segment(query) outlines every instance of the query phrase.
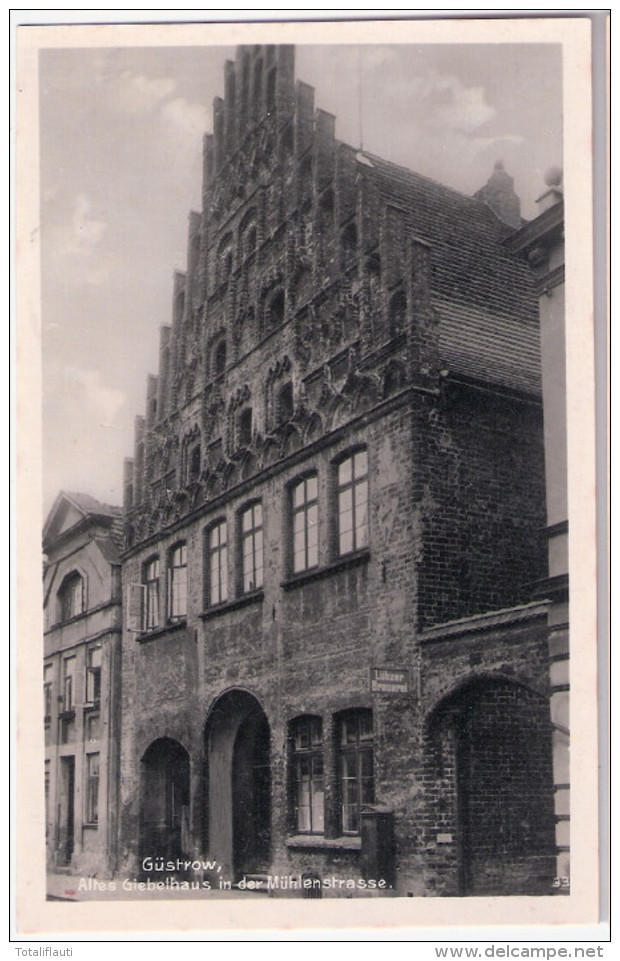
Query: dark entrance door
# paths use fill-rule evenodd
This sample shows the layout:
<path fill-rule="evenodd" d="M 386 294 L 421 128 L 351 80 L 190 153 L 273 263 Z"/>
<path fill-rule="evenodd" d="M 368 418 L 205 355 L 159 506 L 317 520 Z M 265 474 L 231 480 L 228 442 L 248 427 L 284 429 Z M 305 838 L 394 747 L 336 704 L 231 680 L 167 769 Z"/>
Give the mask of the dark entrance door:
<path fill-rule="evenodd" d="M 271 809 L 270 800 L 270 735 L 268 721 L 261 709 L 250 714 L 240 725 L 235 740 L 233 751 L 233 854 L 234 870 L 236 877 L 253 873 L 263 873 L 269 866 Z"/>
<path fill-rule="evenodd" d="M 183 747 L 173 739 L 162 738 L 150 745 L 142 759 L 141 826 L 141 857 L 173 859 L 181 858 L 188 853 L 189 841 L 189 815 L 190 769 L 189 756 Z"/>

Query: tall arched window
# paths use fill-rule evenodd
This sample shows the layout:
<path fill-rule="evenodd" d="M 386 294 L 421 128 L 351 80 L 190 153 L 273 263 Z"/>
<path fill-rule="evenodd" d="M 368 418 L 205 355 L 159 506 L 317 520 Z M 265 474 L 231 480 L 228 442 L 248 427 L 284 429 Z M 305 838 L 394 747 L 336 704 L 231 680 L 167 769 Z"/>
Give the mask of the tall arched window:
<path fill-rule="evenodd" d="M 290 724 L 292 800 L 292 817 L 294 828 L 297 833 L 322 834 L 324 830 L 324 783 L 322 721 L 321 717 L 308 715 L 294 719 Z"/>
<path fill-rule="evenodd" d="M 170 621 L 181 621 L 187 616 L 187 546 L 185 542 L 181 542 L 173 547 L 168 554 L 168 617 Z"/>
<path fill-rule="evenodd" d="M 338 552 L 340 556 L 368 547 L 368 459 L 366 450 L 362 449 L 340 461 L 337 468 L 338 520 Z"/>
<path fill-rule="evenodd" d="M 205 574 L 205 598 L 207 606 L 216 605 L 227 600 L 228 596 L 228 585 L 227 568 L 228 564 L 227 543 L 227 523 L 224 518 L 211 525 L 205 533 L 205 551 L 206 555 Z"/>
<path fill-rule="evenodd" d="M 343 834 L 360 834 L 360 814 L 361 806 L 374 803 L 373 727 L 373 718 L 371 709 L 359 709 L 340 714 L 337 725 L 337 749 L 340 813 L 340 827 Z"/>
<path fill-rule="evenodd" d="M 303 478 L 294 484 L 291 490 L 291 502 L 290 507 L 292 522 L 292 541 L 291 545 L 293 574 L 299 573 L 317 566 L 318 560 L 318 476 L 314 474 Z"/>
<path fill-rule="evenodd" d="M 153 556 L 144 564 L 143 571 L 143 583 L 144 587 L 143 598 L 143 630 L 148 631 L 158 628 L 160 621 L 160 562 L 158 556 Z"/>
<path fill-rule="evenodd" d="M 79 572 L 73 571 L 64 578 L 59 591 L 60 613 L 61 620 L 65 622 L 85 612 L 85 586 L 84 579 Z"/>
<path fill-rule="evenodd" d="M 240 520 L 242 576 L 241 589 L 244 594 L 262 587 L 263 583 L 263 515 L 261 502 L 255 502 L 241 512 Z"/>

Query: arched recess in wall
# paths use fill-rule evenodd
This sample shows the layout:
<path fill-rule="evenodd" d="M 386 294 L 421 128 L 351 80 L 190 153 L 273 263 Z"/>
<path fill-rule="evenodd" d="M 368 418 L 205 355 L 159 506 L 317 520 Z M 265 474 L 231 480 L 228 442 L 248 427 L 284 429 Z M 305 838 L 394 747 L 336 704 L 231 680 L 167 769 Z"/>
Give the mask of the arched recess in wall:
<path fill-rule="evenodd" d="M 230 876 L 238 877 L 268 869 L 271 850 L 271 770 L 270 727 L 265 711 L 256 697 L 245 689 L 231 689 L 218 698 L 209 712 L 205 727 L 205 760 L 206 812 L 205 848 Z"/>
<path fill-rule="evenodd" d="M 237 445 L 240 447 L 245 447 L 250 445 L 252 441 L 253 429 L 253 416 L 251 407 L 246 406 L 239 412 L 237 420 Z"/>
<path fill-rule="evenodd" d="M 406 312 L 407 305 L 405 292 L 401 287 L 392 294 L 389 302 L 388 311 L 388 334 L 390 338 L 394 337 L 401 333 L 405 330 Z"/>
<path fill-rule="evenodd" d="M 57 593 L 57 623 L 64 623 L 85 612 L 87 608 L 87 579 L 83 571 L 76 569 L 72 570 L 64 576 Z"/>
<path fill-rule="evenodd" d="M 190 830 L 190 758 L 184 747 L 178 741 L 164 736 L 152 742 L 142 757 L 140 767 L 140 849 L 141 859 L 147 857 L 182 858 L 190 854 L 192 849 Z"/>
<path fill-rule="evenodd" d="M 304 444 L 307 444 L 321 436 L 323 431 L 322 417 L 316 412 L 309 415 L 304 431 Z"/>
<path fill-rule="evenodd" d="M 270 289 L 264 298 L 263 315 L 263 325 L 265 334 L 278 327 L 284 322 L 285 314 L 285 297 L 283 288 L 279 285 Z"/>
<path fill-rule="evenodd" d="M 218 284 L 225 283 L 232 272 L 233 266 L 233 237 L 232 233 L 227 233 L 221 240 L 218 246 L 217 259 L 217 280 Z"/>
<path fill-rule="evenodd" d="M 226 372 L 227 358 L 227 347 L 225 335 L 222 335 L 214 344 L 212 351 L 212 375 L 214 378 L 222 376 Z"/>
<path fill-rule="evenodd" d="M 253 206 L 245 214 L 239 226 L 239 240 L 240 254 L 241 258 L 245 260 L 255 252 L 257 244 L 256 209 Z"/>
<path fill-rule="evenodd" d="M 501 675 L 475 676 L 444 697 L 430 713 L 425 724 L 424 751 L 425 817 L 428 844 L 442 837 L 440 852 L 442 865 L 441 895 L 479 896 L 548 894 L 555 869 L 554 847 L 555 841 L 551 739 L 548 700 L 531 689 Z"/>
<path fill-rule="evenodd" d="M 293 386 L 291 381 L 287 381 L 277 389 L 275 408 L 276 418 L 277 425 L 282 425 L 292 418 L 294 411 L 294 403 Z"/>
<path fill-rule="evenodd" d="M 199 439 L 190 446 L 188 457 L 188 480 L 191 484 L 199 479 L 201 471 L 201 444 Z"/>

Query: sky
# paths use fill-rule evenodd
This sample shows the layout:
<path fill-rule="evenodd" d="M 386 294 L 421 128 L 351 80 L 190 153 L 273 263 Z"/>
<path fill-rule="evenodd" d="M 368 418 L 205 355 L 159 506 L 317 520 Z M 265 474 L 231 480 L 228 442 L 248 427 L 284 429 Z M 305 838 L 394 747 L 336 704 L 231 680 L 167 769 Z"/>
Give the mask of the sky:
<path fill-rule="evenodd" d="M 202 134 L 212 128 L 212 100 L 223 95 L 223 61 L 234 56 L 234 47 L 52 48 L 40 52 L 39 67 L 43 480 L 44 514 L 49 510 L 59 490 L 87 492 L 105 502 L 122 504 L 123 458 L 133 455 L 134 417 L 144 413 L 147 373 L 156 373 L 160 325 L 170 323 L 173 271 L 185 267 L 189 210 L 200 210 Z M 485 184 L 499 159 L 514 179 L 523 217 L 533 218 L 548 168 L 562 165 L 562 49 L 556 44 L 415 44 L 353 46 L 296 46 L 296 77 L 316 87 L 315 105 L 336 115 L 336 136 L 470 195 Z"/>

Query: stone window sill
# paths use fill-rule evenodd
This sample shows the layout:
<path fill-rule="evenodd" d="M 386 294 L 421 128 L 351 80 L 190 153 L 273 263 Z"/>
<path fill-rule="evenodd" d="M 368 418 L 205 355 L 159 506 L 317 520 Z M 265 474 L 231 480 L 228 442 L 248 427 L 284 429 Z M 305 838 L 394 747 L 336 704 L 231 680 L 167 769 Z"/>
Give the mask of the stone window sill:
<path fill-rule="evenodd" d="M 207 620 L 214 617 L 242 608 L 251 604 L 261 602 L 264 597 L 264 589 L 260 589 L 214 606 L 204 611 L 199 615 L 202 620 Z"/>
<path fill-rule="evenodd" d="M 358 836 L 342 836 L 335 838 L 326 838 L 321 835 L 307 835 L 295 835 L 288 838 L 286 842 L 287 847 L 292 848 L 309 848 L 327 850 L 340 850 L 361 851 L 361 838 Z"/>
<path fill-rule="evenodd" d="M 137 637 L 137 641 L 141 643 L 146 642 L 180 630 L 187 627 L 187 621 L 184 617 L 184 619 L 170 623 L 158 628 L 140 633 Z"/>
<path fill-rule="evenodd" d="M 366 564 L 370 558 L 370 552 L 368 548 L 364 548 L 363 550 L 341 557 L 325 566 L 320 568 L 316 568 L 297 574 L 291 576 L 281 583 L 281 587 L 285 590 L 288 591 L 304 584 L 327 577 L 338 572 Z"/>

